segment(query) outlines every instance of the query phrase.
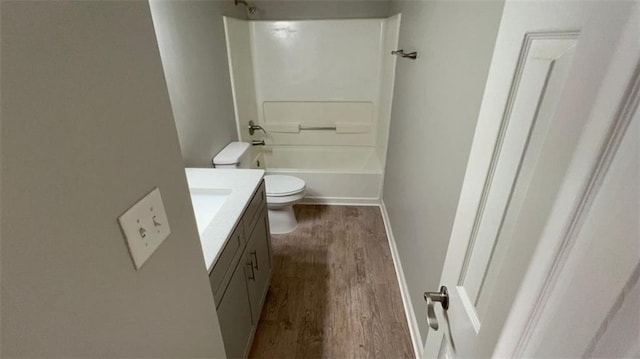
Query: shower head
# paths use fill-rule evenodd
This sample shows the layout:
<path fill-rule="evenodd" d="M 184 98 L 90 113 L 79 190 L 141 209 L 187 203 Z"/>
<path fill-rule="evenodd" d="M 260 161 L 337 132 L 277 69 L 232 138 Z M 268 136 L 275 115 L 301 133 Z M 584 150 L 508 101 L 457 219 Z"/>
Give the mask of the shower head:
<path fill-rule="evenodd" d="M 249 14 L 253 14 L 256 12 L 256 8 L 255 6 L 250 4 L 244 0 L 234 0 L 235 5 L 242 4 L 246 7 Z"/>

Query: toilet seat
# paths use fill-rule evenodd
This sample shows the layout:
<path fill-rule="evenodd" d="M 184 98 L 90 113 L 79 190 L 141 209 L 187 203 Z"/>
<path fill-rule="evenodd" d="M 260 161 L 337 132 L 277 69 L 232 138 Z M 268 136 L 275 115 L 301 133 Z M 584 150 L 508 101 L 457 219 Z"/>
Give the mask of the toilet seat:
<path fill-rule="evenodd" d="M 267 198 L 272 197 L 282 197 L 295 195 L 300 193 L 305 190 L 305 184 L 304 180 L 296 177 L 283 175 L 266 175 L 264 178 L 265 182 L 265 186 Z"/>
<path fill-rule="evenodd" d="M 273 234 L 282 234 L 289 233 L 295 230 L 297 226 L 297 222 L 293 208 L 293 205 L 304 198 L 306 185 L 304 180 L 296 177 L 283 175 L 267 175 L 264 176 L 270 231 Z"/>

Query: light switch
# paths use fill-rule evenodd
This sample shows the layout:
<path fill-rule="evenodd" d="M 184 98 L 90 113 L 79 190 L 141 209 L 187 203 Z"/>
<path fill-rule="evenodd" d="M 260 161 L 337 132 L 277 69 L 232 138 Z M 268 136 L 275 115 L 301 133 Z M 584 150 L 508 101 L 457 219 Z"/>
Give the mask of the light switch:
<path fill-rule="evenodd" d="M 136 269 L 139 270 L 146 261 L 160 245 L 170 235 L 170 229 L 166 213 L 163 204 L 159 188 L 157 187 L 136 203 L 123 214 L 118 219 L 129 248 L 130 253 Z"/>

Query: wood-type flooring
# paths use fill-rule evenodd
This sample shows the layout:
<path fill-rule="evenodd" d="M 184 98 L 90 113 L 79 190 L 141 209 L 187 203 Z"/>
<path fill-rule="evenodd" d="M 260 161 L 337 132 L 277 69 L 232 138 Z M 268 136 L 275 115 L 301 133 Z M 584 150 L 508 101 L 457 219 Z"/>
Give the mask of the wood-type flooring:
<path fill-rule="evenodd" d="M 299 224 L 297 230 L 287 235 L 272 235 L 274 262 L 273 276 L 250 354 L 250 358 L 414 358 L 403 306 L 380 209 L 372 206 L 340 206 L 298 205 L 294 207 Z"/>

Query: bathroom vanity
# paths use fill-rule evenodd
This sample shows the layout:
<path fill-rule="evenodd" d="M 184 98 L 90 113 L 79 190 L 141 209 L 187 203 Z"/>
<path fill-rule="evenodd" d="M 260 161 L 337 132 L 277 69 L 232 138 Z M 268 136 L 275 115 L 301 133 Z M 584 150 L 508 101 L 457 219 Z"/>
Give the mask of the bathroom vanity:
<path fill-rule="evenodd" d="M 273 263 L 266 203 L 266 196 L 262 170 L 186 169 L 187 177 L 201 242 L 225 347 L 227 358 L 243 358 L 247 356 L 259 319 L 271 278 Z"/>

